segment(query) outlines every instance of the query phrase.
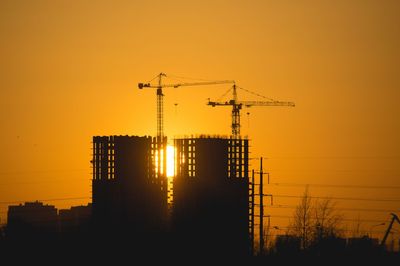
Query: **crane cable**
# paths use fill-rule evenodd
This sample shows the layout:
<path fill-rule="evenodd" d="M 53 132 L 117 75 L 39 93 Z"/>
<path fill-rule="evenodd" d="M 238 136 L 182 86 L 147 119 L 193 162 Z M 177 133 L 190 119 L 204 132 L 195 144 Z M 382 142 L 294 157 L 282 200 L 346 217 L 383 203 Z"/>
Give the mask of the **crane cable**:
<path fill-rule="evenodd" d="M 226 92 L 217 99 L 217 101 L 221 101 L 232 89 L 232 87 L 230 87 Z"/>
<path fill-rule="evenodd" d="M 212 82 L 217 81 L 219 80 L 213 80 L 198 78 L 187 77 L 179 76 L 172 74 L 168 74 L 168 77 L 173 78 L 184 80 L 187 79 L 185 80 L 201 81 Z"/>
<path fill-rule="evenodd" d="M 253 92 L 247 89 L 237 86 L 235 87 L 238 88 L 249 93 L 262 98 L 266 99 L 270 101 L 276 101 L 274 100 L 273 99 L 262 95 L 255 92 Z"/>
<path fill-rule="evenodd" d="M 267 99 L 269 101 L 275 101 L 274 99 L 270 98 L 255 92 L 249 90 L 242 87 L 236 86 L 236 88 L 240 89 L 250 94 L 260 97 L 264 99 Z M 217 99 L 217 101 L 221 101 L 231 90 L 232 92 L 232 88 L 229 89 Z"/>

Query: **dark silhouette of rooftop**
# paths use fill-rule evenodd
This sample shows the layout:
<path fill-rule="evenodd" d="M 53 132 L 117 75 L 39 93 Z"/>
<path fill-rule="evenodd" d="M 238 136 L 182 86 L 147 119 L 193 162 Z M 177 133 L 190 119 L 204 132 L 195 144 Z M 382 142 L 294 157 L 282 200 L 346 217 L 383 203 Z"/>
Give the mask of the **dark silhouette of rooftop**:
<path fill-rule="evenodd" d="M 10 238 L 17 240 L 25 239 L 36 240 L 44 239 L 54 237 L 54 235 L 57 231 L 57 226 L 58 218 L 57 209 L 52 205 L 45 205 L 41 202 L 36 201 L 34 202 L 25 202 L 27 203 L 13 206 L 9 206 L 8 211 L 7 234 Z"/>

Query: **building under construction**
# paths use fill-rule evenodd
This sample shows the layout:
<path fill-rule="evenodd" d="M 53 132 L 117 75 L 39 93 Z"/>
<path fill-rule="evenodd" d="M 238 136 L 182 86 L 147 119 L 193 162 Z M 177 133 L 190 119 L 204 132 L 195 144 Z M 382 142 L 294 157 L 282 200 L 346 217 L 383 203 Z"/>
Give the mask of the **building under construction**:
<path fill-rule="evenodd" d="M 174 140 L 175 173 L 173 181 L 172 201 L 168 206 L 168 184 L 166 176 L 166 147 L 167 139 L 131 136 L 107 136 L 93 138 L 93 221 L 103 228 L 120 228 L 129 232 L 149 234 L 159 231 L 168 231 L 172 246 L 181 252 L 192 252 L 204 254 L 248 254 L 250 247 L 249 220 L 249 149 L 248 140 L 216 137 L 183 138 Z"/>
<path fill-rule="evenodd" d="M 165 159 L 157 154 L 165 152 L 166 138 L 162 140 L 156 138 L 132 136 L 95 136 L 93 140 L 93 182 L 92 186 L 93 208 L 93 222 L 96 227 L 101 229 L 103 234 L 106 230 L 114 234 L 140 236 L 142 233 L 144 237 L 150 233 L 163 231 L 166 224 L 167 212 L 167 184 L 165 176 Z"/>
<path fill-rule="evenodd" d="M 249 147 L 247 139 L 199 137 L 193 138 L 175 139 L 174 144 L 176 151 L 176 175 L 174 179 L 172 214 L 173 228 L 179 242 L 185 245 L 185 251 L 191 253 L 228 254 L 244 255 L 248 253 L 250 245 L 249 224 L 249 168 Z"/>

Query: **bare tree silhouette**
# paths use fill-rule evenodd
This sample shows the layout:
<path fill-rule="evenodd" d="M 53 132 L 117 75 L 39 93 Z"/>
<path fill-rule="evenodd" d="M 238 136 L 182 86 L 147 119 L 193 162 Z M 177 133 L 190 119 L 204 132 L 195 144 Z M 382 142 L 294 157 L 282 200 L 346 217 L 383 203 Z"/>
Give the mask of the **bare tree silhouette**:
<path fill-rule="evenodd" d="M 335 208 L 336 203 L 329 198 L 327 199 L 319 200 L 314 203 L 314 213 L 313 226 L 314 232 L 313 239 L 315 243 L 323 239 L 328 238 L 336 237 L 340 236 L 342 230 L 341 226 L 343 218 L 343 215 L 337 212 Z"/>
<path fill-rule="evenodd" d="M 301 238 L 301 245 L 302 249 L 306 249 L 309 245 L 311 240 L 312 232 L 312 200 L 309 194 L 308 186 L 306 188 L 302 198 L 298 206 L 296 207 L 292 223 L 290 227 L 289 233 Z"/>
<path fill-rule="evenodd" d="M 307 186 L 299 204 L 296 208 L 293 215 L 293 220 L 291 223 L 289 233 L 298 237 L 301 239 L 301 249 L 308 249 L 313 244 L 318 244 L 322 239 L 333 238 L 340 236 L 342 231 L 341 227 L 343 216 L 335 209 L 336 203 L 330 199 L 326 199 L 313 201 Z"/>

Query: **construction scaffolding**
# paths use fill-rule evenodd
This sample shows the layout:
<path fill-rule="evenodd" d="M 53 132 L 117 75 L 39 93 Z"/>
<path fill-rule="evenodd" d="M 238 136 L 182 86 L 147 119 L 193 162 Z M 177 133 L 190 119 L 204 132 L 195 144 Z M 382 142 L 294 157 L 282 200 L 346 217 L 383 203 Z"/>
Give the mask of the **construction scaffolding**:
<path fill-rule="evenodd" d="M 168 232 L 173 246 L 184 253 L 197 252 L 219 255 L 227 254 L 246 255 L 253 254 L 254 244 L 254 212 L 255 182 L 249 178 L 249 140 L 239 138 L 211 137 L 205 136 L 174 139 L 174 160 L 175 168 L 172 191 L 167 178 L 167 138 L 127 136 L 93 136 L 93 192 L 93 221 L 99 230 L 109 230 L 114 234 L 134 235 L 137 242 L 147 238 L 155 232 Z"/>
<path fill-rule="evenodd" d="M 174 144 L 176 151 L 177 168 L 174 180 L 173 203 L 173 227 L 180 242 L 185 244 L 185 248 L 190 248 L 189 252 L 205 251 L 209 254 L 222 254 L 227 253 L 239 255 L 248 254 L 250 245 L 249 224 L 249 147 L 247 139 L 239 139 L 215 137 L 200 137 L 196 138 L 189 138 L 175 139 Z"/>
<path fill-rule="evenodd" d="M 166 138 L 158 138 L 131 136 L 94 136 L 93 141 L 93 158 L 92 162 L 93 172 L 92 188 L 93 204 L 93 219 L 101 228 L 121 229 L 124 233 L 128 232 L 141 233 L 152 232 L 162 230 L 166 223 L 167 213 L 167 194 L 166 163 Z"/>

